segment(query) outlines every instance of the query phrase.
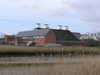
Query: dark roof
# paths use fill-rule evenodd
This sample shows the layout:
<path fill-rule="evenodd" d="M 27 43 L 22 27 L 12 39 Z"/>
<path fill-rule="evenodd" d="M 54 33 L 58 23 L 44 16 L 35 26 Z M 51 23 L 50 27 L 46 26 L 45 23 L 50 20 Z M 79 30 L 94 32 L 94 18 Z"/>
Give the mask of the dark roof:
<path fill-rule="evenodd" d="M 77 37 L 72 34 L 69 30 L 62 30 L 52 29 L 56 36 L 56 40 L 59 41 L 80 41 Z"/>
<path fill-rule="evenodd" d="M 20 32 L 17 34 L 17 37 L 30 36 L 37 36 L 46 35 L 48 33 L 49 29 L 39 28 L 41 29 L 35 29 L 30 31 L 26 31 Z"/>
<path fill-rule="evenodd" d="M 71 32 L 78 38 L 80 38 L 82 35 L 80 33 L 76 32 Z"/>
<path fill-rule="evenodd" d="M 4 40 L 4 38 L 0 38 L 0 40 Z"/>

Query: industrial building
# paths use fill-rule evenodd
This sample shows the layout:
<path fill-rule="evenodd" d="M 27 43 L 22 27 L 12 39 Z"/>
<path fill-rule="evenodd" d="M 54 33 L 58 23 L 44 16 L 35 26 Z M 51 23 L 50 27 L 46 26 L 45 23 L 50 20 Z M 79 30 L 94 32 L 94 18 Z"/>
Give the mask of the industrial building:
<path fill-rule="evenodd" d="M 69 31 L 67 26 L 63 27 L 65 28 L 63 30 L 61 24 L 60 26 L 59 24 L 57 29 L 53 29 L 49 28 L 48 24 L 45 24 L 45 25 L 44 29 L 39 22 L 34 29 L 35 30 L 25 31 L 19 32 L 16 37 L 16 42 L 15 40 L 17 46 L 18 45 L 29 45 L 40 46 L 44 46 L 48 44 L 52 45 L 56 45 L 59 44 L 64 46 L 75 45 L 84 45 L 84 42 L 79 40 L 71 31 Z"/>

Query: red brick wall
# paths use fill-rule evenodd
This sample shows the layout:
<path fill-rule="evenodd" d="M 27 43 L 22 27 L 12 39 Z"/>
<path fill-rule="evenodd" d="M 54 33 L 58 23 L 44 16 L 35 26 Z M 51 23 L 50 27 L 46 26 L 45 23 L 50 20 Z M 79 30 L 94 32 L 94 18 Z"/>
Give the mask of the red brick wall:
<path fill-rule="evenodd" d="M 15 36 L 13 35 L 6 35 L 4 38 L 6 43 L 7 42 L 8 44 L 8 42 L 13 41 L 15 40 Z"/>
<path fill-rule="evenodd" d="M 45 38 L 37 38 L 35 39 L 36 45 L 40 46 L 44 46 L 45 44 Z"/>
<path fill-rule="evenodd" d="M 56 43 L 56 37 L 53 31 L 51 29 L 47 34 L 47 36 L 46 34 L 44 38 L 36 38 L 35 40 L 37 45 L 41 46 L 45 46 L 43 45 L 50 43 L 54 43 L 52 44 Z"/>
<path fill-rule="evenodd" d="M 51 30 L 50 30 L 45 37 L 45 44 L 51 43 L 55 44 L 56 42 L 56 38 L 55 33 Z"/>

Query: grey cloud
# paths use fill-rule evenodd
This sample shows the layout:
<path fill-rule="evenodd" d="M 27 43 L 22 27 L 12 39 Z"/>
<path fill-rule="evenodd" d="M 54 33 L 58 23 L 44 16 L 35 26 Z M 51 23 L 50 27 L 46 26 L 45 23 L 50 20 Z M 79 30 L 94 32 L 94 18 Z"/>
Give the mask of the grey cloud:
<path fill-rule="evenodd" d="M 7 19 L 7 15 L 9 19 L 10 18 L 12 17 L 13 20 L 13 18 L 22 19 L 29 19 L 31 16 L 32 20 L 35 16 L 36 19 L 36 17 L 40 17 L 41 15 L 41 17 L 46 16 L 49 18 L 54 18 L 55 16 L 59 16 L 56 18 L 68 19 L 68 17 L 66 16 L 76 14 L 76 15 L 78 14 L 81 18 L 82 21 L 86 21 L 90 23 L 96 23 L 96 24 L 100 23 L 100 0 L 35 0 L 37 1 L 31 0 L 12 0 L 8 1 L 6 0 L 4 1 L 0 1 L 0 16 L 1 18 L 6 17 Z"/>
<path fill-rule="evenodd" d="M 73 1 L 69 1 L 69 3 L 71 7 L 72 8 L 79 14 L 80 14 L 82 20 L 92 23 L 100 23 L 100 0 L 78 0 L 75 2 L 72 0 Z"/>

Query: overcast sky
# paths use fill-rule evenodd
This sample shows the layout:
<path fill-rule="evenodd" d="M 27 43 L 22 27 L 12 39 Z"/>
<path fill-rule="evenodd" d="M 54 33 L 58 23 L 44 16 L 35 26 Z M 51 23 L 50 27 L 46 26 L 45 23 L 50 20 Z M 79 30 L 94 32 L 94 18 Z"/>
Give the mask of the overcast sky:
<path fill-rule="evenodd" d="M 41 24 L 42 28 L 44 25 L 42 24 L 49 24 L 49 27 L 52 28 L 57 28 L 57 24 L 58 26 L 59 24 L 63 26 L 69 26 L 69 30 L 73 32 L 79 32 L 83 33 L 92 32 L 96 32 L 100 31 L 100 0 L 0 0 L 0 32 L 8 34 L 15 34 L 20 31 L 23 31 L 30 30 L 34 29 L 36 23 L 41 23 L 42 25 Z"/>

